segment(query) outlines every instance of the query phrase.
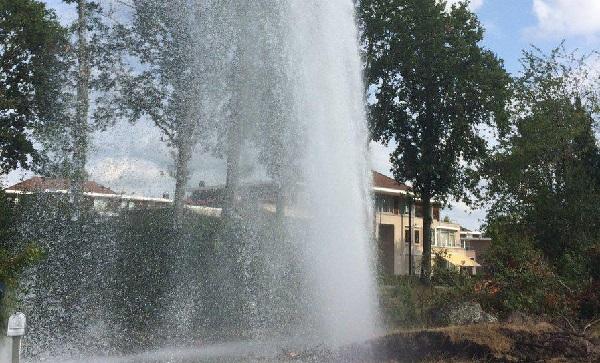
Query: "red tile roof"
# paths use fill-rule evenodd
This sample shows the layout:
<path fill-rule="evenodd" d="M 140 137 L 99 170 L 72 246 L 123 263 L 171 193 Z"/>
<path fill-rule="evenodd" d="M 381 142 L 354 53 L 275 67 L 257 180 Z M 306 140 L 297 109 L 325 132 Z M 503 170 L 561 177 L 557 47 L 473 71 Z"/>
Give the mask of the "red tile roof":
<path fill-rule="evenodd" d="M 407 191 L 411 189 L 407 185 L 401 184 L 389 177 L 375 171 L 372 171 L 373 177 L 373 186 L 383 188 L 394 189 L 403 191 Z"/>
<path fill-rule="evenodd" d="M 70 181 L 67 179 L 63 179 L 40 177 L 36 176 L 16 184 L 5 189 L 6 190 L 14 190 L 24 192 L 47 191 L 70 190 Z M 84 192 L 104 194 L 117 194 L 112 190 L 93 181 L 86 181 L 84 185 Z"/>

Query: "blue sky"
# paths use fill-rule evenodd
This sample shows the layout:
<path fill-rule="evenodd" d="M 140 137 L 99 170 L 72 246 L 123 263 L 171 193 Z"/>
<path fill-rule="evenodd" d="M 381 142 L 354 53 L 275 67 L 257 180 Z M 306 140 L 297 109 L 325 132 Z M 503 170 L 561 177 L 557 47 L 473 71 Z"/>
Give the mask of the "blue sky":
<path fill-rule="evenodd" d="M 577 49 L 585 53 L 600 49 L 600 0 L 472 0 L 471 7 L 477 14 L 486 30 L 484 45 L 495 52 L 504 61 L 508 71 L 516 75 L 520 69 L 519 60 L 522 50 L 534 44 L 544 50 L 549 50 L 555 47 L 564 39 L 568 49 Z M 163 147 L 160 151 L 156 150 L 160 142 L 160 134 L 152 132 L 148 127 L 123 125 L 108 133 L 112 135 L 103 134 L 96 144 L 96 154 L 103 156 L 91 161 L 92 176 L 110 186 L 127 190 L 127 184 L 121 180 L 127 180 L 138 185 L 145 183 L 159 184 L 163 188 L 167 189 L 170 182 L 164 172 L 169 162 L 169 151 Z M 442 214 L 470 228 L 477 228 L 485 217 L 485 211 L 481 210 L 472 211 L 460 203 L 454 203 L 452 210 L 446 210 Z M 389 175 L 389 164 L 388 160 L 390 149 L 373 143 L 371 148 L 373 169 Z M 61 21 L 66 24 L 75 18 L 74 6 L 65 4 L 60 0 L 46 0 L 47 4 L 56 11 Z M 223 172 L 220 161 L 200 157 L 195 163 L 198 170 L 214 170 L 214 178 L 216 181 Z M 123 149 L 123 145 L 132 144 L 120 141 L 124 134 L 135 135 L 136 140 L 145 140 L 136 152 Z M 149 149 L 155 157 L 143 160 L 139 155 L 147 154 Z M 118 6 L 118 0 L 100 0 L 105 6 L 112 3 Z M 24 177 L 16 173 L 8 181 Z M 210 176 L 206 182 L 211 182 Z"/>
<path fill-rule="evenodd" d="M 600 0 L 479 0 L 475 10 L 486 30 L 485 45 L 494 51 L 505 60 L 506 68 L 512 73 L 518 72 L 520 66 L 518 61 L 522 50 L 533 44 L 545 50 L 554 48 L 564 39 L 568 48 L 589 52 L 600 48 Z"/>

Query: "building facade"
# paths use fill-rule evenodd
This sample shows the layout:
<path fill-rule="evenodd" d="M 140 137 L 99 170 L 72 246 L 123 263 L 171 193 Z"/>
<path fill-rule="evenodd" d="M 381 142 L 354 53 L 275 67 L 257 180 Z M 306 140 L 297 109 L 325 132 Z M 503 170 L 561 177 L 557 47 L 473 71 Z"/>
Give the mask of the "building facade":
<path fill-rule="evenodd" d="M 409 187 L 377 172 L 373 172 L 374 220 L 374 230 L 378 248 L 379 266 L 382 272 L 389 275 L 408 275 L 410 270 L 417 276 L 420 272 L 423 249 L 423 207 L 419 200 L 414 198 Z M 448 265 L 462 270 L 468 273 L 476 273 L 478 267 L 477 256 L 485 252 L 491 242 L 489 238 L 484 238 L 480 232 L 474 232 L 463 229 L 457 223 L 445 222 L 440 219 L 441 204 L 435 202 L 432 208 L 432 252 L 442 257 Z M 168 208 L 174 202 L 167 197 L 157 198 L 120 194 L 92 181 L 87 181 L 84 186 L 84 203 L 103 215 L 115 216 L 126 210 L 143 209 Z M 69 180 L 34 177 L 5 189 L 6 195 L 16 203 L 24 198 L 40 193 L 55 195 L 59 198 L 68 198 L 70 187 Z M 219 217 L 222 212 L 224 187 L 203 187 L 193 192 L 186 202 L 186 208 L 202 215 Z M 275 213 L 273 186 L 269 184 L 259 184 L 242 189 L 248 200 L 254 200 L 266 211 Z M 286 209 L 285 215 L 293 218 L 302 215 Z"/>
<path fill-rule="evenodd" d="M 423 253 L 423 207 L 419 200 L 414 198 L 408 186 L 398 183 L 393 179 L 373 171 L 373 191 L 375 202 L 375 216 L 374 226 L 377 242 L 380 267 L 383 273 L 391 275 L 408 275 L 411 268 L 414 275 L 420 274 L 421 261 Z M 475 273 L 478 266 L 475 253 L 464 248 L 460 235 L 461 229 L 460 225 L 440 220 L 441 205 L 435 202 L 432 208 L 432 251 L 434 255 L 439 254 L 449 265 L 469 273 Z"/>
<path fill-rule="evenodd" d="M 112 190 L 93 181 L 85 181 L 83 188 L 83 199 L 82 201 L 84 206 L 106 216 L 115 216 L 126 210 L 143 209 L 155 209 L 168 208 L 172 206 L 173 201 L 166 196 L 159 198 L 117 193 Z M 56 198 L 69 198 L 70 188 L 70 181 L 66 179 L 41 177 L 35 176 L 4 189 L 6 196 L 15 203 L 19 203 L 22 199 L 33 197 L 41 193 L 46 196 L 52 196 Z M 190 200 L 186 202 L 185 207 L 190 210 L 199 214 L 219 217 L 222 209 L 209 207 L 195 203 Z"/>

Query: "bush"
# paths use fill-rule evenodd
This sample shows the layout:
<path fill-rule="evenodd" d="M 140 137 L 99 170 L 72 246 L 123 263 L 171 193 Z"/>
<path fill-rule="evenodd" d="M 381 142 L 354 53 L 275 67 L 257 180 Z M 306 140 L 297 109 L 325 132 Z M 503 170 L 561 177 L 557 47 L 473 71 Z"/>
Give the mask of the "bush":
<path fill-rule="evenodd" d="M 437 286 L 451 287 L 462 290 L 468 290 L 471 284 L 471 280 L 470 276 L 462 272 L 457 268 L 449 264 L 444 257 L 449 252 L 445 251 L 436 252 L 433 260 L 432 277 L 432 283 Z"/>
<path fill-rule="evenodd" d="M 430 285 L 425 284 L 420 280 L 418 276 L 388 276 L 380 280 L 380 302 L 385 324 L 390 328 L 399 328 L 422 327 L 430 325 L 430 313 L 431 307 L 435 300 L 436 290 Z"/>
<path fill-rule="evenodd" d="M 20 273 L 27 267 L 38 261 L 42 258 L 43 254 L 41 249 L 32 244 L 26 245 L 21 249 L 15 239 L 14 220 L 14 209 L 12 204 L 6 197 L 4 193 L 0 190 L 0 322 L 1 326 L 5 325 L 7 316 L 10 312 L 9 309 L 14 308 L 16 304 L 15 296 L 13 292 L 18 286 L 18 278 Z"/>
<path fill-rule="evenodd" d="M 487 268 L 486 272 L 474 287 L 474 291 L 484 308 L 491 309 L 503 315 L 507 315 L 512 312 L 517 311 L 535 314 L 542 314 L 557 315 L 569 313 L 572 308 L 569 288 L 564 285 L 542 255 L 542 253 L 533 246 L 533 242 L 529 239 L 512 235 L 494 239 L 493 244 L 485 259 Z"/>

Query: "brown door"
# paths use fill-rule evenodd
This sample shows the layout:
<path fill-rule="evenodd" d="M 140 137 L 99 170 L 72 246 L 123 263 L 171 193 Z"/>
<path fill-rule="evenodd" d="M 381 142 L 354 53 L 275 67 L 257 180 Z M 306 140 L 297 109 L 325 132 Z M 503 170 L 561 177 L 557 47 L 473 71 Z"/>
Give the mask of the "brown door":
<path fill-rule="evenodd" d="M 379 250 L 379 260 L 380 268 L 383 273 L 387 275 L 393 275 L 394 271 L 394 225 L 380 224 L 379 227 L 379 234 L 378 238 Z"/>

